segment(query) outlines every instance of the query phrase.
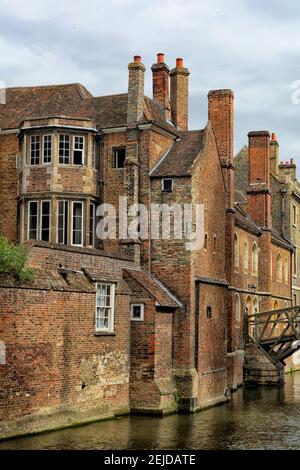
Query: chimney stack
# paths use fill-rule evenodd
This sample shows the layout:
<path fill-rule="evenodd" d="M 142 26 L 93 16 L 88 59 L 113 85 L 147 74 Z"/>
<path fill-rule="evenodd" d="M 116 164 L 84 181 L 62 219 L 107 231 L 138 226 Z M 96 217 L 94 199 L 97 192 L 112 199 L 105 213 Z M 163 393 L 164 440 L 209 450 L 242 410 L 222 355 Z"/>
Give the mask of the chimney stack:
<path fill-rule="evenodd" d="M 172 120 L 178 130 L 182 131 L 186 131 L 188 128 L 188 78 L 190 73 L 188 69 L 184 67 L 183 60 L 182 58 L 176 58 L 176 67 L 170 71 L 171 91 L 171 96 L 170 100 L 171 102 Z"/>
<path fill-rule="evenodd" d="M 227 196 L 226 201 L 227 209 L 234 209 L 234 177 L 233 154 L 233 136 L 234 124 L 233 120 L 234 114 L 234 95 L 232 90 L 228 89 L 221 89 L 219 90 L 211 90 L 208 94 L 208 118 L 211 124 L 214 134 L 220 159 L 222 164 Z"/>
<path fill-rule="evenodd" d="M 270 135 L 268 131 L 254 131 L 248 133 L 249 143 L 248 149 L 249 167 L 249 186 L 247 191 L 248 197 L 248 210 L 250 215 L 256 224 L 263 228 L 270 228 L 271 224 L 271 207 L 270 184 L 270 158 L 269 154 L 270 144 Z"/>
<path fill-rule="evenodd" d="M 296 165 L 294 162 L 293 158 L 291 158 L 290 161 L 283 163 L 285 162 L 281 162 L 279 166 L 279 170 L 280 176 L 287 175 L 285 176 L 290 176 L 291 178 L 295 180 L 296 178 Z"/>
<path fill-rule="evenodd" d="M 144 76 L 146 68 L 142 63 L 140 56 L 136 55 L 133 62 L 128 64 L 129 74 L 128 90 L 127 113 L 127 126 L 131 127 L 136 125 L 136 124 L 143 114 L 144 102 Z"/>
<path fill-rule="evenodd" d="M 157 63 L 153 64 L 151 68 L 153 76 L 153 98 L 159 102 L 163 108 L 166 119 L 171 120 L 171 111 L 169 99 L 169 75 L 170 71 L 169 68 L 165 62 L 164 53 L 157 53 Z"/>
<path fill-rule="evenodd" d="M 275 133 L 271 133 L 270 148 L 270 171 L 276 176 L 278 176 L 279 172 L 278 166 L 279 154 L 279 144 Z"/>

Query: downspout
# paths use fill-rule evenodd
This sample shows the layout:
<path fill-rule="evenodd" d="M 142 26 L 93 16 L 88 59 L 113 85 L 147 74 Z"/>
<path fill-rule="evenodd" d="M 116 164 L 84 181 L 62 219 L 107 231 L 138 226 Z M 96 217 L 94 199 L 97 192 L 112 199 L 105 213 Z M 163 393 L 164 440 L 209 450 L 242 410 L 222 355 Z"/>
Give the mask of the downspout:
<path fill-rule="evenodd" d="M 200 303 L 200 282 L 195 281 L 195 306 L 194 310 L 195 314 L 195 320 L 194 318 L 195 326 L 194 324 L 195 329 L 194 334 L 194 366 L 196 370 L 197 371 L 198 371 L 199 359 L 199 325 Z"/>
<path fill-rule="evenodd" d="M 284 238 L 285 236 L 285 196 L 287 191 L 285 188 L 281 188 L 280 190 L 281 198 L 281 218 L 280 222 L 281 222 L 280 226 L 281 230 L 281 234 Z"/>

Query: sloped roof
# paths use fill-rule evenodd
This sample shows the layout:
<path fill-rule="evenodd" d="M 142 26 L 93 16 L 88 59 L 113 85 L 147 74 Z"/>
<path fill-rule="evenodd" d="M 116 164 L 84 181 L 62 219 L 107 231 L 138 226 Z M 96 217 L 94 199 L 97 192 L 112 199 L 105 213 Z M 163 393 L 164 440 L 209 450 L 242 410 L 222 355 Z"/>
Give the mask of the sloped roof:
<path fill-rule="evenodd" d="M 249 215 L 240 208 L 238 204 L 235 204 L 236 211 L 235 216 L 235 223 L 245 229 L 250 231 L 256 235 L 260 235 L 261 234 L 261 230 L 249 216 Z"/>
<path fill-rule="evenodd" d="M 182 306 L 181 302 L 172 294 L 168 290 L 166 287 L 151 274 L 143 271 L 130 269 L 123 269 L 124 275 L 132 278 L 136 282 L 144 288 L 157 302 L 159 306 L 164 307 L 177 308 Z"/>
<path fill-rule="evenodd" d="M 204 139 L 204 129 L 201 130 L 178 132 L 178 138 L 171 146 L 163 157 L 150 173 L 150 176 L 155 178 L 177 176 L 186 176 L 191 174 L 191 168 L 202 148 Z"/>
<path fill-rule="evenodd" d="M 0 129 L 18 129 L 20 125 L 25 119 L 29 119 L 54 116 L 61 116 L 84 119 L 90 119 L 95 121 L 98 128 L 105 128 L 126 126 L 127 116 L 127 93 L 95 97 L 81 84 L 76 83 L 72 84 L 28 87 L 6 88 L 6 104 L 0 104 Z M 140 123 L 152 122 L 177 135 L 176 127 L 171 123 L 166 121 L 162 107 L 158 101 L 144 96 L 144 114 L 140 120 Z"/>
<path fill-rule="evenodd" d="M 6 104 L 0 104 L 0 129 L 13 129 L 18 128 L 23 120 L 27 118 L 33 118 L 62 115 L 77 118 L 93 118 L 94 113 L 89 103 L 92 96 L 81 84 L 67 84 L 65 85 L 58 85 L 31 87 L 6 88 Z"/>
<path fill-rule="evenodd" d="M 276 229 L 272 228 L 271 231 L 271 233 L 272 241 L 283 246 L 288 249 L 291 250 L 294 248 L 294 245 L 282 236 Z"/>

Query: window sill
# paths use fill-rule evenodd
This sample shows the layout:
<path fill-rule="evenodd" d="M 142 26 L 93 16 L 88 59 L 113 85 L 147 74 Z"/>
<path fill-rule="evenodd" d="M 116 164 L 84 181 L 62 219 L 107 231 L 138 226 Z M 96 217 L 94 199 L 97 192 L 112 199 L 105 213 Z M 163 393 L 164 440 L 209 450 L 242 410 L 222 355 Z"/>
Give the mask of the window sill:
<path fill-rule="evenodd" d="M 116 336 L 116 333 L 115 332 L 103 331 L 97 331 L 99 332 L 94 332 L 94 336 Z"/>

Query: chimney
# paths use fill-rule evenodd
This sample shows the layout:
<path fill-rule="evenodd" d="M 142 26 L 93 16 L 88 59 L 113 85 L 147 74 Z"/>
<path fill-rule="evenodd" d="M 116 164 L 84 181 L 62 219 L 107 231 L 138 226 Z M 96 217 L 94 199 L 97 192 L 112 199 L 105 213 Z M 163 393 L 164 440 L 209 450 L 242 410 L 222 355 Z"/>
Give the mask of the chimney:
<path fill-rule="evenodd" d="M 153 98 L 159 102 L 163 108 L 166 119 L 171 120 L 171 111 L 169 97 L 169 75 L 170 71 L 169 68 L 165 62 L 164 55 L 163 53 L 157 53 L 157 63 L 153 64 L 151 68 L 153 77 Z"/>
<path fill-rule="evenodd" d="M 211 90 L 208 94 L 208 118 L 211 124 L 215 137 L 219 155 L 222 164 L 227 196 L 226 199 L 227 209 L 234 209 L 234 178 L 233 155 L 233 134 L 234 100 L 234 95 L 232 90 L 228 89 L 222 89 L 220 90 Z"/>
<path fill-rule="evenodd" d="M 279 149 L 279 144 L 275 133 L 271 133 L 270 148 L 270 171 L 276 176 L 280 175 L 279 174 L 278 169 Z"/>
<path fill-rule="evenodd" d="M 280 176 L 285 176 L 283 175 L 289 176 L 293 179 L 295 180 L 296 178 L 296 164 L 295 164 L 293 159 L 291 157 L 290 161 L 285 162 L 281 162 L 279 166 L 279 172 Z"/>
<path fill-rule="evenodd" d="M 142 63 L 140 56 L 134 56 L 134 61 L 128 65 L 129 73 L 128 91 L 127 112 L 127 126 L 135 126 L 138 121 L 143 115 L 144 101 L 144 76 L 146 68 Z"/>
<path fill-rule="evenodd" d="M 219 90 L 213 90 L 208 93 L 208 118 L 211 123 L 215 136 L 219 154 L 222 164 L 228 164 L 233 162 L 233 120 L 234 106 L 233 108 L 234 96 L 233 91 L 229 89 L 223 89 Z"/>
<path fill-rule="evenodd" d="M 188 78 L 190 73 L 187 68 L 184 67 L 183 60 L 182 58 L 176 58 L 176 67 L 170 71 L 171 93 L 171 106 L 172 120 L 178 130 L 184 131 L 188 129 Z"/>
<path fill-rule="evenodd" d="M 268 131 L 254 131 L 248 133 L 249 144 L 248 147 L 249 169 L 249 184 L 247 192 L 248 198 L 248 210 L 249 214 L 256 224 L 264 228 L 270 228 L 271 224 L 271 207 L 270 184 L 270 158 L 269 154 L 270 144 L 270 135 Z"/>

